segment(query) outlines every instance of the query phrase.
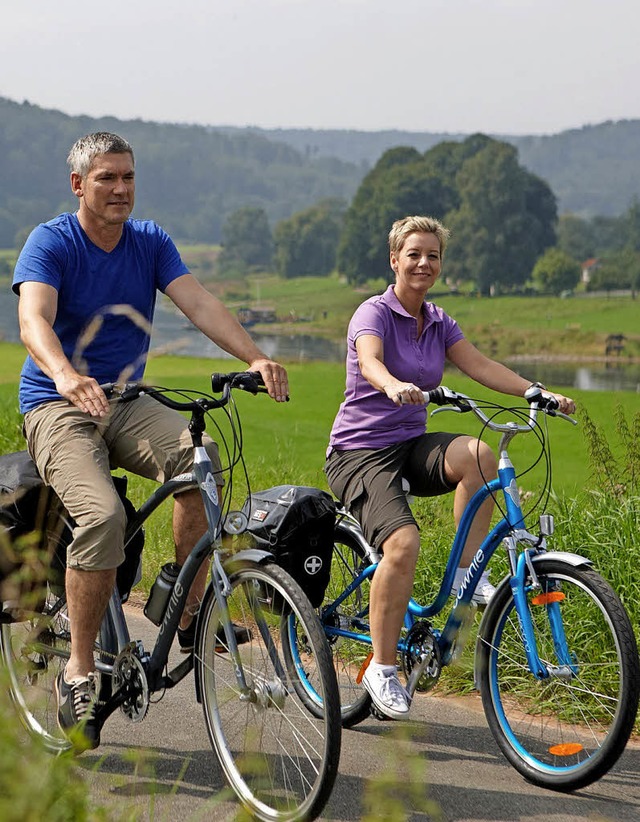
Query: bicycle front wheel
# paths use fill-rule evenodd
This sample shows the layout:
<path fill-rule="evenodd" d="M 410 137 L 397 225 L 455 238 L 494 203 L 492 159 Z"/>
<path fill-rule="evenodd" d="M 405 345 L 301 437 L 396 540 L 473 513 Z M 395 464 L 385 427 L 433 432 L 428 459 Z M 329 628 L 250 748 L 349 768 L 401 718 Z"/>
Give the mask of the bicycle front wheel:
<path fill-rule="evenodd" d="M 46 749 L 54 754 L 71 749 L 72 745 L 58 726 L 54 681 L 65 666 L 70 654 L 70 629 L 65 596 L 59 587 L 47 585 L 43 595 L 40 611 L 27 615 L 20 621 L 2 625 L 0 636 L 3 663 L 8 673 L 10 693 L 20 720 L 30 734 L 41 739 Z M 112 659 L 114 654 L 114 632 L 111 614 L 107 609 L 95 648 L 96 654 Z M 100 701 L 110 692 L 110 676 L 100 675 Z"/>
<path fill-rule="evenodd" d="M 226 567 L 232 589 L 226 599 L 233 624 L 249 631 L 250 640 L 238 646 L 238 659 L 228 652 L 225 645 L 220 606 L 211 591 L 203 603 L 195 652 L 196 675 L 209 736 L 228 780 L 242 803 L 258 820 L 308 820 L 318 816 L 329 798 L 338 770 L 341 736 L 338 694 L 329 651 L 317 615 L 297 583 L 279 566 L 243 562 Z M 303 626 L 315 665 L 315 683 L 325 708 L 320 716 L 312 714 L 300 699 L 291 681 L 296 675 L 284 650 L 287 640 L 287 626 L 291 614 Z"/>
<path fill-rule="evenodd" d="M 528 667 L 523 639 L 508 580 L 502 584 L 489 604 L 478 635 L 478 671 L 484 709 L 492 733 L 506 758 L 527 780 L 546 788 L 567 791 L 584 787 L 604 775 L 618 760 L 632 731 L 638 706 L 640 669 L 635 638 L 628 616 L 613 589 L 601 576 L 587 567 L 575 567 L 560 560 L 546 559 L 534 565 L 541 589 L 529 589 L 527 594 L 539 659 L 553 674 L 543 679 L 534 678 Z"/>

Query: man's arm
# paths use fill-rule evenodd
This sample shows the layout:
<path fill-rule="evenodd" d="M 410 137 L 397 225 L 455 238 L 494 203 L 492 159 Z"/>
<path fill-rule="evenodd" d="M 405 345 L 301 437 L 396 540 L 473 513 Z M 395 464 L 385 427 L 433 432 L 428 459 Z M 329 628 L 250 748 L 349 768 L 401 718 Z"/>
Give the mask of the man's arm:
<path fill-rule="evenodd" d="M 247 363 L 250 370 L 258 371 L 262 376 L 270 396 L 277 401 L 285 401 L 288 396 L 288 381 L 286 371 L 282 366 L 268 358 L 256 345 L 250 336 L 238 321 L 218 299 L 204 288 L 192 274 L 185 274 L 172 281 L 166 288 L 166 294 L 194 325 L 218 346 L 233 356 Z"/>
<path fill-rule="evenodd" d="M 104 394 L 95 380 L 90 377 L 79 374 L 64 353 L 58 337 L 52 328 L 57 313 L 58 295 L 56 289 L 42 282 L 28 281 L 20 284 L 18 312 L 21 339 L 31 357 L 39 368 L 52 379 L 59 394 L 80 409 L 94 416 L 104 416 L 108 410 L 108 403 Z"/>

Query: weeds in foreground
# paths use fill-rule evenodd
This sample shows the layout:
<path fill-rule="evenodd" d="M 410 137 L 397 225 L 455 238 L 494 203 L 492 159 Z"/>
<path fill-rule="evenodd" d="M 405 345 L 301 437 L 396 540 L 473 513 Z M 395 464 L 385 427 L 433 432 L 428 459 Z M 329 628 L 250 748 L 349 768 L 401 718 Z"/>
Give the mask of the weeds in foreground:
<path fill-rule="evenodd" d="M 428 793 L 429 781 L 425 777 L 425 769 L 428 765 L 422 757 L 416 755 L 412 742 L 410 729 L 407 725 L 397 724 L 389 733 L 387 738 L 388 744 L 386 759 L 376 777 L 366 783 L 364 793 L 362 822 L 403 822 L 417 813 L 422 814 L 435 822 L 444 818 L 441 808 L 436 801 L 429 798 Z"/>

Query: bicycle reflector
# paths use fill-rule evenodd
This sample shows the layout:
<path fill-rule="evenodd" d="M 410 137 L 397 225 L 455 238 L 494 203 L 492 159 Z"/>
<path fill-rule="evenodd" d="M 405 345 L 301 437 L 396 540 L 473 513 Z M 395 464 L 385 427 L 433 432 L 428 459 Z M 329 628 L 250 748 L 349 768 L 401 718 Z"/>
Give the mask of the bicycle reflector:
<path fill-rule="evenodd" d="M 535 605 L 546 605 L 557 602 L 563 601 L 566 597 L 564 593 L 560 591 L 551 591 L 553 592 L 542 593 L 532 598 L 531 603 Z"/>
<path fill-rule="evenodd" d="M 583 746 L 579 743 L 560 743 L 562 744 L 555 745 L 548 748 L 549 753 L 555 756 L 572 756 L 583 751 Z"/>

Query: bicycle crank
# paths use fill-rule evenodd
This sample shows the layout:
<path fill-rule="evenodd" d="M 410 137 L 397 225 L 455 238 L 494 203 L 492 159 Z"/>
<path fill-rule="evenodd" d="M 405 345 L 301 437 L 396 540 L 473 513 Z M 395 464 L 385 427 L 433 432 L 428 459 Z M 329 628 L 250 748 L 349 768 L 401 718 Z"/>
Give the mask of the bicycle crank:
<path fill-rule="evenodd" d="M 401 657 L 403 671 L 407 681 L 407 687 L 411 694 L 416 690 L 422 692 L 427 691 L 434 687 L 439 678 L 442 666 L 440 648 L 435 635 L 429 623 L 425 621 L 420 621 L 415 623 L 409 631 L 406 638 L 406 648 Z"/>
<path fill-rule="evenodd" d="M 139 655 L 138 643 L 132 642 L 117 655 L 113 667 L 113 680 L 115 693 L 123 689 L 125 698 L 120 707 L 124 715 L 132 722 L 142 721 L 146 716 L 149 706 L 149 689 L 145 670 Z"/>

